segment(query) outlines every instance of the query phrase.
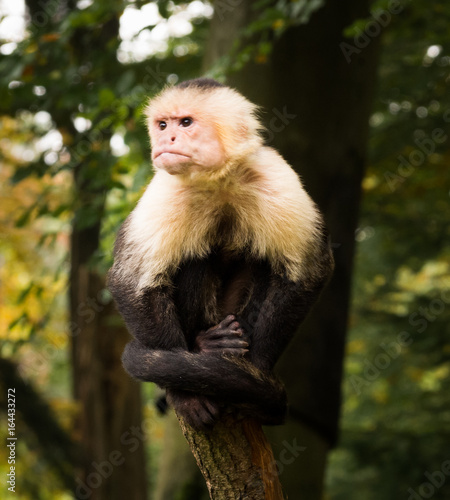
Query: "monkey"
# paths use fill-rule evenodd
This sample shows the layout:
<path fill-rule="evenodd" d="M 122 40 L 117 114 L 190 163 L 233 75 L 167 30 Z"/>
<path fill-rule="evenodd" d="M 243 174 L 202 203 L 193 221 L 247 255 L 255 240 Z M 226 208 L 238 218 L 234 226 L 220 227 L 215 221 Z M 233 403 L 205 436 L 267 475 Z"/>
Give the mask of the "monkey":
<path fill-rule="evenodd" d="M 234 89 L 209 78 L 198 78 L 167 87 L 150 101 L 145 111 L 150 140 L 154 176 L 134 209 L 118 231 L 113 253 L 114 263 L 108 274 L 108 286 L 128 329 L 134 338 L 125 348 L 122 361 L 127 373 L 141 381 L 154 382 L 166 391 L 168 401 L 193 429 L 209 430 L 224 412 L 231 411 L 256 419 L 263 424 L 281 424 L 287 413 L 287 396 L 283 385 L 273 373 L 274 365 L 330 277 L 334 263 L 322 215 L 305 190 L 299 176 L 277 151 L 265 145 L 258 107 Z"/>

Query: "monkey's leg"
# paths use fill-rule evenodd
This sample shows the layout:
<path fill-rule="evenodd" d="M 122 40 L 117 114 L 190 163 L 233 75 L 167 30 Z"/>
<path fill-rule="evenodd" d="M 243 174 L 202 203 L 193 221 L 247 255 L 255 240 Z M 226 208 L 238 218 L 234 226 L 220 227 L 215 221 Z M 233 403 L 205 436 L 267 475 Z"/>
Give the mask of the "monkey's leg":
<path fill-rule="evenodd" d="M 317 299 L 333 268 L 333 258 L 327 235 L 324 231 L 322 238 L 318 243 L 314 253 L 310 255 L 306 264 L 302 278 L 297 281 L 292 281 L 273 272 L 265 273 L 263 269 L 259 272 L 255 272 L 255 292 L 238 318 L 245 330 L 251 333 L 252 343 L 249 359 L 255 366 L 264 371 L 271 371 L 283 351 Z"/>
<path fill-rule="evenodd" d="M 215 401 L 240 408 L 243 412 L 256 418 L 265 423 L 275 424 L 283 421 L 286 410 L 286 396 L 283 386 L 273 376 L 258 369 L 245 359 L 236 357 L 226 357 L 209 353 L 192 353 L 180 349 L 171 351 L 152 350 L 145 347 L 137 341 L 133 341 L 126 346 L 122 359 L 126 370 L 134 377 L 141 380 L 153 382 L 172 391 L 185 391 L 194 395 L 205 396 Z"/>
<path fill-rule="evenodd" d="M 192 427 L 198 430 L 205 430 L 212 427 L 219 418 L 221 412 L 222 406 L 211 397 L 192 393 L 187 391 L 181 391 L 173 389 L 166 389 L 168 403 L 172 406 L 178 415 L 183 417 L 186 422 Z"/>
<path fill-rule="evenodd" d="M 196 338 L 194 352 L 199 353 L 215 353 L 216 355 L 225 354 L 229 356 L 234 356 L 243 357 L 247 355 L 249 344 L 245 337 L 245 333 L 236 319 L 234 315 L 228 315 L 223 321 L 205 331 L 200 332 Z M 219 401 L 215 398 L 174 389 L 167 389 L 167 400 L 179 415 L 183 416 L 184 420 L 193 427 L 199 429 L 201 428 L 206 429 L 212 426 L 218 419 L 223 408 Z"/>

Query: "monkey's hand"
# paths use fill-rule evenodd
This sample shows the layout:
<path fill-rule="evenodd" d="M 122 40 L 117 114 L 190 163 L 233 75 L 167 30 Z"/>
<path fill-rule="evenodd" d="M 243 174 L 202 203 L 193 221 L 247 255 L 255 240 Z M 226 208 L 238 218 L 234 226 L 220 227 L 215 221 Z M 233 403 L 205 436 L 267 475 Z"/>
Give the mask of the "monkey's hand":
<path fill-rule="evenodd" d="M 224 354 L 243 357 L 248 354 L 249 340 L 240 324 L 234 315 L 229 315 L 217 325 L 212 327 L 205 331 L 201 331 L 196 338 L 194 351 L 200 353 L 205 353 Z"/>
<path fill-rule="evenodd" d="M 204 431 L 212 427 L 217 420 L 220 412 L 219 405 L 207 397 L 186 392 L 167 389 L 167 400 L 178 414 L 192 427 L 197 430 L 202 430 Z"/>

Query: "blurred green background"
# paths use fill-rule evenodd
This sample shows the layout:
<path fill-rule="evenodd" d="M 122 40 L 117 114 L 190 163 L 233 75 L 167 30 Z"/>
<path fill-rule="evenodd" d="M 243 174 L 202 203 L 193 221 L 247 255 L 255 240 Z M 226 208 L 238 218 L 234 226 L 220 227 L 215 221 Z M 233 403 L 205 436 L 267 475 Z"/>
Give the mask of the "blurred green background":
<path fill-rule="evenodd" d="M 250 67 L 265 68 L 274 63 L 277 45 L 315 22 L 322 40 L 330 36 L 325 20 L 331 0 L 178 2 L 40 0 L 12 1 L 0 1 L 0 370 L 2 375 L 0 433 L 5 444 L 7 435 L 6 388 L 17 387 L 16 424 L 18 429 L 16 494 L 6 491 L 2 498 L 73 499 L 74 477 L 87 479 L 94 456 L 102 481 L 86 492 L 78 489 L 78 498 L 162 498 L 185 500 L 204 498 L 204 489 L 191 463 L 171 440 L 176 425 L 155 410 L 156 389 L 150 385 L 142 388 L 127 379 L 120 366 L 120 353 L 127 337 L 103 282 L 112 260 L 112 246 L 118 226 L 130 212 L 151 177 L 149 145 L 141 110 L 148 99 L 166 85 L 207 73 L 220 79 L 233 78 Z M 443 1 L 392 1 L 360 2 L 346 0 L 334 8 L 354 13 L 338 30 L 342 40 L 332 56 L 349 69 L 370 56 L 376 74 L 371 90 L 368 109 L 340 102 L 341 110 L 369 124 L 368 137 L 362 140 L 364 171 L 361 206 L 354 237 L 356 248 L 344 366 L 341 432 L 337 446 L 328 453 L 323 493 L 290 494 L 288 498 L 323 498 L 337 500 L 450 498 L 450 286 L 449 207 L 450 181 L 450 4 Z M 289 63 L 279 64 L 278 80 L 289 78 L 282 69 L 297 65 L 312 88 L 319 87 L 317 119 L 326 123 L 334 102 L 344 99 L 336 89 L 343 75 L 318 82 L 316 67 L 328 65 L 306 42 L 311 67 L 303 66 L 304 56 L 289 56 Z M 238 23 L 241 35 L 224 55 L 219 52 L 220 32 L 210 32 L 211 22 Z M 111 468 L 111 452 L 125 442 L 132 457 Z M 6 479 L 9 451 L 6 445 L 0 447 L 0 474 Z M 186 478 L 186 484 L 175 494 L 159 483 L 177 483 L 177 475 Z M 298 143 L 317 140 L 319 129 L 313 127 Z M 300 476 L 303 470 L 295 460 L 283 466 Z M 242 89 L 257 88 L 261 82 L 248 76 Z M 333 134 L 325 135 L 323 149 L 332 148 Z M 146 438 L 132 428 L 145 421 Z M 296 105 L 287 100 L 287 110 L 296 120 Z M 320 193 L 321 170 L 316 170 L 316 192 Z M 275 143 L 284 155 L 282 136 Z M 325 189 L 343 191 L 338 183 Z M 335 239 L 335 252 L 343 242 Z M 359 93 L 358 81 L 352 92 Z"/>

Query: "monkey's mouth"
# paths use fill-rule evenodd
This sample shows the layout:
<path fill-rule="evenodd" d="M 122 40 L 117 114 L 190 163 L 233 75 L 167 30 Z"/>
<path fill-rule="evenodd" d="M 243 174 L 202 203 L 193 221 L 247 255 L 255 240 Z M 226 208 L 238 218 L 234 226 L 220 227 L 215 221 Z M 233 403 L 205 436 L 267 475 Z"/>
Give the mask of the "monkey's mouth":
<path fill-rule="evenodd" d="M 171 155 L 182 156 L 186 158 L 190 158 L 188 156 L 180 152 L 174 151 L 168 151 L 164 150 L 162 151 L 157 153 L 154 157 L 154 159 L 155 159 L 163 155 Z"/>

